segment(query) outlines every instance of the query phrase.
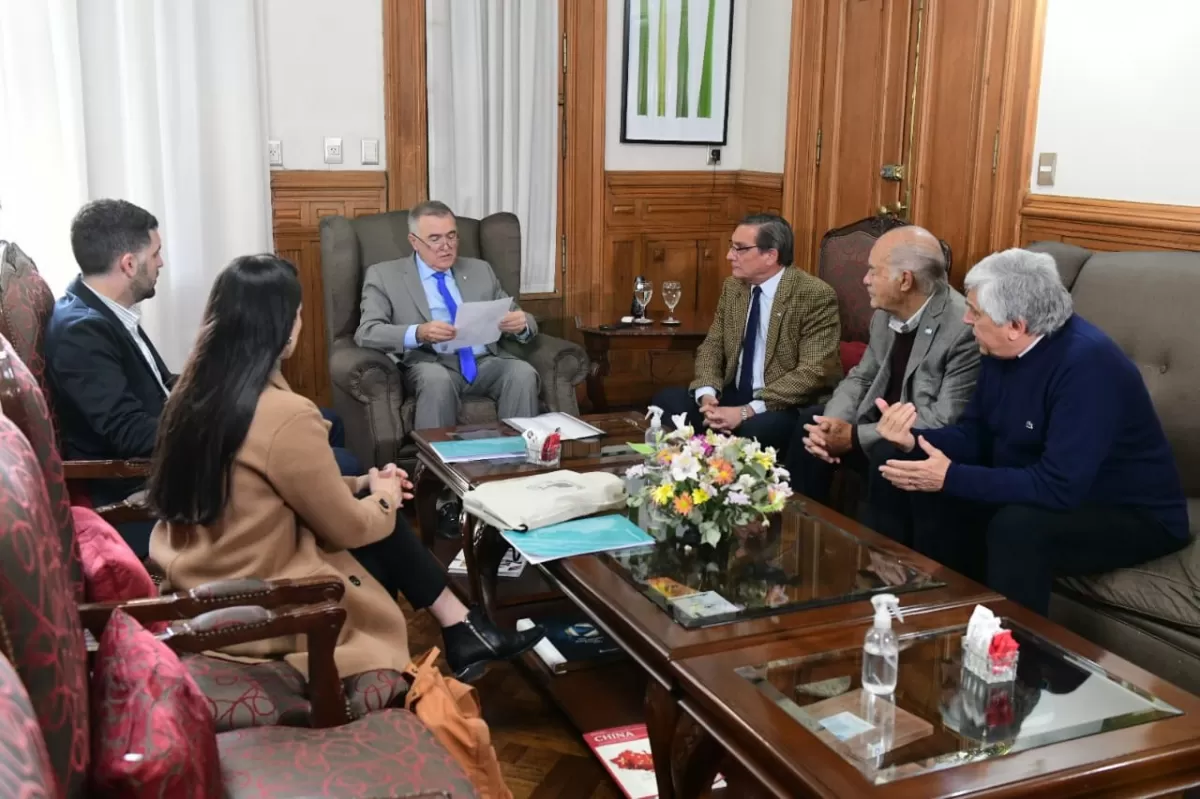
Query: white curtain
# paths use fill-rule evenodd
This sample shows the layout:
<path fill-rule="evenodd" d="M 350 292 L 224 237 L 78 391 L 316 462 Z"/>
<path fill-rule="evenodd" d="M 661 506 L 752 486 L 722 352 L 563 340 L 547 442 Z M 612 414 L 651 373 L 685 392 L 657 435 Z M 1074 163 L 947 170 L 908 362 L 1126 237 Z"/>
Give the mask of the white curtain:
<path fill-rule="evenodd" d="M 190 351 L 212 279 L 234 255 L 271 250 L 269 174 L 264 149 L 266 135 L 264 90 L 260 76 L 261 31 L 256 0 L 0 0 L 0 236 L 17 242 L 29 253 L 57 294 L 78 273 L 69 246 L 69 223 L 78 206 L 92 198 L 124 198 L 149 210 L 159 219 L 165 263 L 154 298 L 143 304 L 143 325 L 170 367 L 178 369 Z"/>
<path fill-rule="evenodd" d="M 522 226 L 522 293 L 554 292 L 559 141 L 557 100 L 560 41 L 557 0 L 427 0 L 427 76 L 430 197 L 448 203 L 459 215 L 478 218 L 499 211 L 515 212 Z"/>

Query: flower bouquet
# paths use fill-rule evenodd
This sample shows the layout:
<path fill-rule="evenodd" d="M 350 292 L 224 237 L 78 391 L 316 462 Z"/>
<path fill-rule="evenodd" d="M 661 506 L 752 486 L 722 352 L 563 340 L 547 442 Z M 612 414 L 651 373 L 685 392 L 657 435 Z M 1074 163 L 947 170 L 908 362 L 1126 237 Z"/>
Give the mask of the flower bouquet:
<path fill-rule="evenodd" d="M 774 448 L 763 448 L 754 440 L 709 431 L 699 436 L 687 423 L 685 414 L 674 417 L 675 431 L 661 437 L 654 453 L 648 457 L 648 462 L 631 467 L 626 473 L 627 478 L 639 478 L 640 488 L 629 493 L 628 504 L 633 507 L 646 506 L 653 517 L 671 526 L 698 530 L 700 542 L 714 547 L 737 530 L 751 524 L 769 525 L 769 514 L 781 511 L 792 492 L 788 483 L 788 472 L 777 464 Z"/>

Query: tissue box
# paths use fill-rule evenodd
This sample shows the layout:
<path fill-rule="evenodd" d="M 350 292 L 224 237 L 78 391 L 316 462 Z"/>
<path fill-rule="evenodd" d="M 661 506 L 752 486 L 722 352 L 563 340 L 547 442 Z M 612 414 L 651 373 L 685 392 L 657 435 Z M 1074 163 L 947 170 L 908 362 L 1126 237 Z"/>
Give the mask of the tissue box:
<path fill-rule="evenodd" d="M 962 664 L 965 669 L 986 683 L 993 683 L 1010 682 L 1015 680 L 1018 656 L 1019 652 L 1015 650 L 1007 654 L 999 656 L 993 656 L 987 649 L 971 646 L 968 639 L 965 635 L 962 639 L 963 653 Z"/>

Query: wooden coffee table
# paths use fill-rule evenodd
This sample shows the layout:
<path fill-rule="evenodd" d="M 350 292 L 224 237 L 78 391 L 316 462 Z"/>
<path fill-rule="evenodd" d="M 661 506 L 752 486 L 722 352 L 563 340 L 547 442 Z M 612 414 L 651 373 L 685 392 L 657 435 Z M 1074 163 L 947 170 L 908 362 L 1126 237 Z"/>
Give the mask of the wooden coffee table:
<path fill-rule="evenodd" d="M 961 669 L 961 637 L 973 607 L 968 604 L 910 616 L 896 625 L 902 647 L 894 705 L 860 693 L 861 648 L 867 624 L 825 628 L 753 647 L 703 654 L 676 660 L 671 667 L 682 688 L 686 747 L 675 746 L 676 797 L 697 797 L 719 769 L 725 773 L 734 795 L 843 797 L 1076 796 L 1131 797 L 1173 795 L 1200 783 L 1200 700 L 1066 630 L 1010 602 L 988 602 L 1021 644 L 1015 682 L 986 684 Z M 875 720 L 875 727 L 840 741 L 821 722 L 846 709 L 854 716 Z M 880 733 L 893 724 L 890 747 Z M 840 725 L 844 737 L 863 727 Z"/>
<path fill-rule="evenodd" d="M 674 664 L 682 659 L 745 648 L 869 621 L 874 613 L 868 597 L 884 591 L 898 593 L 906 619 L 922 617 L 948 607 L 973 607 L 976 603 L 1000 598 L 994 592 L 823 506 L 799 500 L 790 504 L 768 532 L 774 543 L 745 559 L 731 551 L 728 563 L 716 574 L 738 574 L 726 587 L 670 551 L 665 557 L 631 551 L 576 557 L 541 565 L 550 581 L 629 654 L 646 675 L 645 720 L 654 755 L 660 798 L 668 799 L 674 795 L 671 766 L 682 695 Z M 745 611 L 712 624 L 680 623 L 667 609 L 669 603 L 644 583 L 646 578 L 664 575 L 697 589 L 721 589 L 733 601 L 747 605 Z M 765 590 L 761 599 L 736 593 L 757 573 L 763 585 L 784 583 L 788 601 L 776 594 L 770 606 Z"/>

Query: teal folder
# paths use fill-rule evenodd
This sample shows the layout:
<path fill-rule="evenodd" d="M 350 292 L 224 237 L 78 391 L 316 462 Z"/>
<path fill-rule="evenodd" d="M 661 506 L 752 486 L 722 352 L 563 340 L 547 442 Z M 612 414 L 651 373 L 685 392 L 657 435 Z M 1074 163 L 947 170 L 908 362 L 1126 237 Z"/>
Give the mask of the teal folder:
<path fill-rule="evenodd" d="M 444 462 L 449 463 L 507 458 L 524 455 L 525 447 L 524 438 L 517 436 L 500 436 L 490 438 L 437 442 L 430 445 Z"/>
<path fill-rule="evenodd" d="M 586 517 L 523 532 L 511 530 L 500 532 L 504 539 L 521 553 L 532 564 L 581 555 L 653 544 L 655 540 L 624 515 L 611 514 L 599 516 Z"/>

